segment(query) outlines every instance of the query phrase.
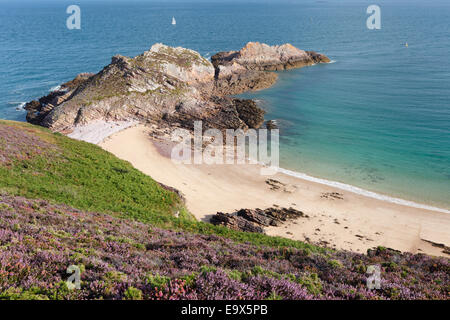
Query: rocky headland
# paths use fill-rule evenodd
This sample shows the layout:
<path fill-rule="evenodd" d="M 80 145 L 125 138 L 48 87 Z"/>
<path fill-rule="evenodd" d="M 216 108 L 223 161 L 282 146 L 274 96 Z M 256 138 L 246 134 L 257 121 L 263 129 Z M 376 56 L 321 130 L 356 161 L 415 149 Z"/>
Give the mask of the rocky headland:
<path fill-rule="evenodd" d="M 234 98 L 229 95 L 267 88 L 274 84 L 278 74 L 269 71 L 282 70 L 329 62 L 326 56 L 309 51 L 304 51 L 287 44 L 279 46 L 270 46 L 258 43 L 249 43 L 239 51 L 222 52 L 215 55 L 209 61 L 193 50 L 178 47 L 174 48 L 161 44 L 154 44 L 150 50 L 134 58 L 117 55 L 113 57 L 111 63 L 97 74 L 82 73 L 73 80 L 61 85 L 59 89 L 40 99 L 26 104 L 28 122 L 47 127 L 57 132 L 70 133 L 77 127 L 84 126 L 96 121 L 132 121 L 156 123 L 162 127 L 180 127 L 192 129 L 194 121 L 203 120 L 203 128 L 238 129 L 259 128 L 264 122 L 264 111 L 251 100 Z"/>
<path fill-rule="evenodd" d="M 239 94 L 248 91 L 266 89 L 273 85 L 277 79 L 277 74 L 268 71 L 278 71 L 304 67 L 320 63 L 329 63 L 330 59 L 324 55 L 311 51 L 306 51 L 296 48 L 290 44 L 286 44 L 278 46 L 272 46 L 255 42 L 250 42 L 239 51 L 220 52 L 210 58 L 216 70 L 215 79 L 215 88 L 217 93 L 226 95 L 235 94 Z"/>

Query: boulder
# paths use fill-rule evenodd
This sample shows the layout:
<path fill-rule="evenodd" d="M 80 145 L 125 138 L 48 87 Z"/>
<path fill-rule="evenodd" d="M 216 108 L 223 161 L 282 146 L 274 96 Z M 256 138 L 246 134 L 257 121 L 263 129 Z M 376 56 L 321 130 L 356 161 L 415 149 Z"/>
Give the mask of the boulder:
<path fill-rule="evenodd" d="M 302 218 L 300 217 L 307 218 L 309 217 L 302 212 L 292 208 L 280 208 L 274 207 L 263 210 L 259 209 L 242 209 L 236 212 L 230 214 L 218 212 L 217 214 L 212 217 L 210 222 L 215 225 L 222 225 L 234 230 L 238 230 L 248 232 L 253 232 L 264 233 L 264 227 L 273 226 L 279 226 L 287 221 Z"/>
<path fill-rule="evenodd" d="M 213 216 L 210 222 L 215 225 L 225 226 L 230 229 L 240 231 L 258 233 L 264 233 L 264 229 L 260 227 L 251 222 L 248 221 L 241 217 L 229 214 L 219 212 Z"/>

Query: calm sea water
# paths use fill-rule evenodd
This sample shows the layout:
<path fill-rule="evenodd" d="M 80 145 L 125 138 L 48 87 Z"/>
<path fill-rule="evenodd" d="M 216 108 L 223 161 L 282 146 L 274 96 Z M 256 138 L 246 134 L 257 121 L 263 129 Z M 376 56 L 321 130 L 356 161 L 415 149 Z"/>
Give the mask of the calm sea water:
<path fill-rule="evenodd" d="M 382 30 L 366 29 L 366 9 L 372 1 L 312 1 L 284 4 L 274 1 L 266 3 L 165 3 L 117 1 L 104 2 L 78 1 L 82 11 L 82 30 L 67 30 L 66 25 L 68 2 L 28 2 L 0 3 L 0 119 L 25 120 L 25 112 L 20 107 L 23 102 L 46 94 L 50 89 L 82 72 L 97 72 L 110 62 L 111 55 L 120 54 L 134 56 L 143 52 L 156 42 L 192 48 L 207 56 L 223 50 L 239 49 L 249 41 L 259 41 L 271 44 L 290 43 L 303 49 L 315 50 L 329 55 L 336 63 L 280 73 L 280 81 L 271 89 L 248 95 L 260 100 L 263 107 L 268 111 L 267 118 L 277 120 L 281 129 L 281 167 L 389 195 L 450 209 L 450 3 L 446 1 L 377 1 L 382 11 Z M 177 26 L 171 26 L 172 15 L 177 18 Z"/>

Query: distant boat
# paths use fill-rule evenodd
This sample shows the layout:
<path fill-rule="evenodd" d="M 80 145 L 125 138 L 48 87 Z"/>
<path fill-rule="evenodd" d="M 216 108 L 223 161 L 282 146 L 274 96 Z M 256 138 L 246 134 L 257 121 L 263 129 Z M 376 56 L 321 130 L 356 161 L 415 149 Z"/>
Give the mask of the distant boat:
<path fill-rule="evenodd" d="M 176 25 L 176 21 L 174 16 L 172 19 L 172 25 Z"/>

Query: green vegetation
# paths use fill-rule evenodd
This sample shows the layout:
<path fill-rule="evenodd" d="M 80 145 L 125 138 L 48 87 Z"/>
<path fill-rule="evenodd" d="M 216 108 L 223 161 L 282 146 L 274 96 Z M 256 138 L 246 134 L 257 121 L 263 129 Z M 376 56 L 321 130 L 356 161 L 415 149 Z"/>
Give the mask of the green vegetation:
<path fill-rule="evenodd" d="M 279 237 L 270 237 L 266 235 L 240 232 L 196 221 L 175 193 L 166 190 L 151 178 L 137 170 L 129 163 L 118 158 L 95 145 L 71 139 L 59 134 L 54 134 L 48 129 L 20 122 L 0 121 L 0 127 L 8 132 L 27 133 L 19 139 L 25 144 L 28 138 L 37 137 L 45 143 L 43 152 L 18 158 L 10 163 L 0 163 L 0 190 L 9 194 L 34 199 L 42 199 L 61 204 L 66 204 L 82 210 L 107 213 L 116 216 L 132 219 L 165 229 L 180 230 L 208 235 L 218 235 L 240 242 L 249 242 L 254 244 L 275 247 L 290 247 L 317 252 L 325 252 L 323 248 Z M 0 136 L 0 146 L 5 137 Z M 174 217 L 179 211 L 179 218 Z M 0 157 L 3 151 L 0 147 Z"/>
<path fill-rule="evenodd" d="M 157 53 L 153 53 L 153 56 L 160 58 L 163 60 L 169 61 L 175 63 L 180 66 L 189 68 L 195 63 L 203 65 L 207 67 L 211 65 L 209 61 L 195 52 L 187 49 L 184 49 L 178 52 L 175 48 L 169 47 L 162 47 Z"/>
<path fill-rule="evenodd" d="M 0 194 L 0 203 L 4 204 L 0 213 L 0 299 L 89 299 L 149 299 L 153 300 L 194 299 L 232 299 L 243 300 L 286 299 L 290 300 L 319 299 L 447 299 L 450 274 L 448 259 L 431 257 L 421 254 L 402 254 L 393 250 L 370 250 L 367 255 L 345 251 L 329 251 L 325 254 L 282 247 L 277 248 L 234 242 L 222 237 L 204 235 L 151 227 L 147 224 L 106 214 L 80 210 L 63 204 L 55 204 L 41 199 L 32 200 L 22 197 Z M 381 265 L 382 289 L 368 290 L 366 286 L 367 276 L 359 272 L 359 265 Z M 74 290 L 66 269 L 72 265 L 78 266 L 80 278 L 79 289 Z M 391 271 L 388 261 L 395 261 L 396 269 Z M 343 266 L 335 269 L 336 261 Z"/>
<path fill-rule="evenodd" d="M 177 210 L 183 209 L 181 202 L 175 194 L 160 187 L 154 180 L 135 169 L 128 163 L 119 159 L 97 146 L 91 144 L 69 139 L 59 134 L 53 134 L 47 129 L 36 127 L 23 123 L 16 123 L 1 121 L 0 126 L 7 126 L 12 130 L 19 128 L 33 129 L 30 133 L 34 133 L 48 142 L 52 142 L 55 150 L 50 154 L 39 154 L 24 160 L 17 160 L 8 165 L 0 165 L 0 188 L 11 194 L 23 196 L 27 198 L 38 198 L 71 205 L 84 210 L 112 213 L 119 213 L 127 217 L 145 220 L 150 223 L 161 224 L 167 223 Z"/>
<path fill-rule="evenodd" d="M 170 278 L 165 276 L 161 276 L 158 274 L 154 275 L 149 275 L 146 279 L 146 283 L 150 285 L 153 288 L 160 288 L 166 285 L 170 282 L 171 279 Z"/>
<path fill-rule="evenodd" d="M 333 260 L 329 260 L 329 262 L 328 262 L 331 267 L 333 268 L 340 269 L 338 268 L 343 268 L 343 266 L 341 262 L 337 260 L 331 259 Z"/>
<path fill-rule="evenodd" d="M 128 287 L 126 291 L 125 292 L 125 299 L 130 300 L 142 300 L 142 291 L 136 288 L 132 287 Z"/>

